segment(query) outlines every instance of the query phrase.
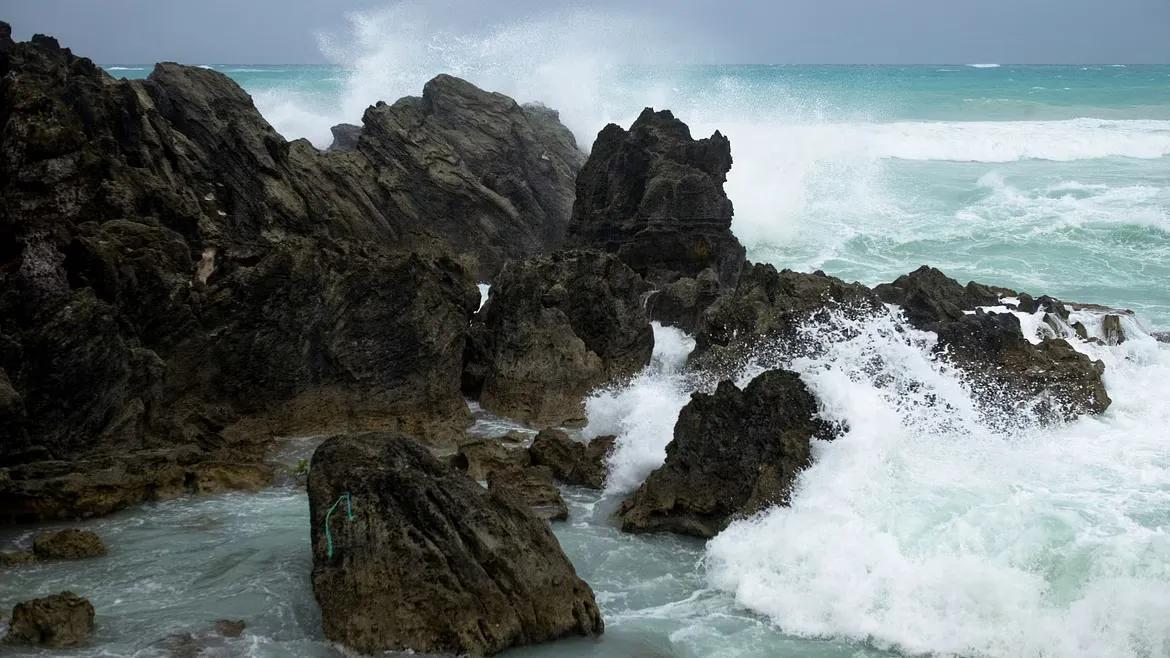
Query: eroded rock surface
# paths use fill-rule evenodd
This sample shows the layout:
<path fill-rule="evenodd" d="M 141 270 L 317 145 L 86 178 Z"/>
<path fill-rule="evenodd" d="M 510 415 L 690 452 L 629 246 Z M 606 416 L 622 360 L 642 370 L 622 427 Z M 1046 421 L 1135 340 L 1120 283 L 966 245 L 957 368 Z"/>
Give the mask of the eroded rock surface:
<path fill-rule="evenodd" d="M 615 256 L 592 251 L 576 250 L 509 263 L 493 284 L 490 298 L 483 310 L 482 342 L 469 365 L 477 369 L 483 383 L 478 398 L 485 409 L 541 428 L 584 421 L 583 399 L 597 386 L 633 375 L 649 363 L 653 347 L 653 332 L 641 303 L 646 287 L 642 279 Z"/>
<path fill-rule="evenodd" d="M 709 138 L 693 140 L 688 127 L 668 110 L 656 112 L 647 107 L 627 131 L 611 123 L 600 132 L 576 183 L 576 195 L 569 232 L 569 244 L 615 253 L 632 268 L 653 282 L 668 282 L 681 277 L 695 277 L 710 267 L 723 285 L 733 285 L 744 263 L 745 250 L 730 230 L 733 208 L 722 187 L 732 163 L 729 140 L 717 131 Z"/>
<path fill-rule="evenodd" d="M 831 439 L 834 430 L 817 417 L 817 401 L 794 372 L 773 369 L 758 376 L 742 391 L 729 381 L 721 382 L 713 394 L 696 393 L 680 413 L 664 465 L 652 473 L 618 511 L 623 531 L 632 532 L 667 531 L 710 538 L 725 528 L 734 518 L 751 514 L 776 504 L 786 504 L 796 475 L 810 462 L 810 441 L 814 438 Z"/>
<path fill-rule="evenodd" d="M 95 611 L 91 603 L 84 598 L 67 591 L 61 593 L 17 604 L 12 611 L 9 633 L 2 642 L 15 645 L 32 645 L 56 649 L 80 646 L 88 639 L 94 628 Z"/>
<path fill-rule="evenodd" d="M 421 96 L 369 108 L 360 129 L 344 128 L 340 147 L 323 154 L 303 140 L 287 142 L 264 121 L 240 86 L 215 71 L 162 63 L 144 80 L 116 80 L 47 36 L 23 44 L 6 41 L 0 63 L 0 418 L 0 522 L 101 514 L 129 503 L 256 481 L 265 445 L 272 436 L 372 429 L 402 431 L 441 444 L 458 440 L 469 418 L 460 393 L 463 352 L 476 302 L 475 278 L 496 272 L 505 260 L 556 248 L 565 238 L 581 154 L 551 109 L 527 107 L 445 75 L 428 82 Z M 159 464 L 142 472 L 107 462 L 112 455 L 118 462 Z M 224 464 L 252 464 L 253 472 L 226 473 Z M 188 452 L 180 459 L 156 456 L 179 445 Z"/>
<path fill-rule="evenodd" d="M 885 302 L 899 305 L 908 321 L 916 327 L 935 332 L 938 336 L 936 351 L 966 372 L 969 380 L 991 412 L 1026 408 L 1040 418 L 1055 417 L 1068 418 L 1087 413 L 1102 413 L 1111 403 L 1103 382 L 1104 364 L 1076 351 L 1064 338 L 1057 337 L 1054 329 L 1068 321 L 1069 313 L 1064 303 L 1049 296 L 1035 298 L 1027 294 L 970 282 L 965 287 L 936 269 L 925 266 L 888 284 L 878 285 L 874 290 Z M 1019 319 L 1011 313 L 986 311 L 982 308 L 1006 306 L 1005 298 L 1017 300 L 1009 308 L 1028 313 L 1044 313 L 1050 336 L 1025 338 Z M 1085 328 L 1072 328 L 1083 337 Z"/>
<path fill-rule="evenodd" d="M 575 441 L 563 431 L 551 428 L 543 430 L 535 437 L 529 450 L 533 464 L 549 467 L 556 479 L 567 484 L 579 485 L 597 489 L 604 489 L 607 473 L 607 459 L 615 444 L 616 437 L 610 436 L 597 437 L 587 443 Z"/>
<path fill-rule="evenodd" d="M 107 549 L 99 536 L 95 533 L 78 529 L 66 529 L 59 531 L 53 531 L 41 533 L 34 537 L 33 546 L 33 553 L 40 559 L 53 559 L 72 560 L 103 556 L 107 554 Z"/>
<path fill-rule="evenodd" d="M 512 495 L 488 490 L 435 460 L 424 447 L 409 439 L 389 434 L 369 433 L 329 438 L 314 453 L 308 484 L 313 552 L 313 589 L 321 607 L 325 637 L 368 654 L 386 650 L 491 654 L 515 646 L 547 641 L 568 635 L 601 634 L 603 625 L 592 591 L 576 574 L 547 524 Z M 347 517 L 343 495 L 351 497 L 353 519 Z"/>

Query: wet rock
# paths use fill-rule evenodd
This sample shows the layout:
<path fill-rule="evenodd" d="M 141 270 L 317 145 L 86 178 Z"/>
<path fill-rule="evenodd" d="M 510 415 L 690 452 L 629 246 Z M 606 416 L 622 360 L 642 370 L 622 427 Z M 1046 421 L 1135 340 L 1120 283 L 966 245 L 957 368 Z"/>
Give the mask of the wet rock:
<path fill-rule="evenodd" d="M 651 281 L 663 283 L 682 277 L 696 277 L 710 267 L 723 285 L 733 285 L 744 263 L 745 250 L 730 230 L 733 208 L 722 187 L 732 163 L 729 140 L 718 132 L 705 139 L 693 140 L 687 126 L 666 110 L 657 112 L 647 107 L 627 131 L 611 123 L 600 132 L 577 179 L 576 196 L 569 232 L 569 244 L 616 253 L 624 262 Z"/>
<path fill-rule="evenodd" d="M 705 310 L 713 304 L 720 294 L 720 285 L 715 270 L 707 269 L 694 278 L 686 277 L 664 285 L 649 296 L 647 303 L 647 313 L 652 320 L 658 321 L 664 325 L 677 327 L 690 334 L 697 332 Z"/>
<path fill-rule="evenodd" d="M 267 464 L 252 464 L 221 461 L 212 461 L 195 464 L 189 469 L 185 477 L 186 486 L 194 493 L 210 494 L 236 490 L 257 491 L 272 486 L 275 478 L 275 468 Z"/>
<path fill-rule="evenodd" d="M 466 476 L 442 465 L 413 440 L 387 434 L 370 433 L 330 438 L 314 454 L 309 478 L 314 592 L 321 608 L 325 637 L 368 654 L 385 650 L 492 654 L 513 646 L 543 642 L 569 635 L 601 634 L 603 625 L 590 587 L 578 578 L 547 524 L 512 496 L 484 489 Z M 345 493 L 351 497 L 353 518 L 346 517 L 344 503 L 333 509 Z M 329 552 L 328 527 L 334 551 Z"/>
<path fill-rule="evenodd" d="M 1000 304 L 1000 296 L 995 289 L 972 282 L 965 287 L 935 268 L 923 266 L 915 271 L 897 278 L 893 283 L 877 285 L 873 292 L 884 302 L 900 306 L 906 319 L 917 328 L 927 328 L 938 322 L 961 320 L 965 312 L 981 306 L 994 306 Z"/>
<path fill-rule="evenodd" d="M 559 429 L 544 429 L 535 437 L 529 450 L 533 464 L 549 467 L 556 479 L 567 484 L 579 485 L 597 489 L 604 489 L 607 473 L 607 459 L 615 444 L 616 437 L 610 436 L 598 437 L 587 443 L 576 441 Z"/>
<path fill-rule="evenodd" d="M 721 531 L 735 518 L 749 515 L 776 504 L 786 504 L 796 475 L 810 462 L 810 441 L 814 438 L 832 439 L 833 429 L 817 418 L 817 401 L 794 372 L 774 370 L 759 375 L 742 391 L 729 381 L 721 382 L 713 394 L 696 393 L 680 413 L 664 465 L 652 473 L 618 511 L 623 531 L 631 532 L 667 531 L 709 538 Z"/>
<path fill-rule="evenodd" d="M 490 480 L 490 475 L 494 472 L 515 467 L 526 467 L 531 463 L 528 451 L 523 444 L 507 443 L 498 439 L 481 439 L 460 445 L 454 463 L 455 467 L 466 472 L 469 477 L 477 481 Z"/>
<path fill-rule="evenodd" d="M 758 347 L 795 339 L 797 329 L 804 323 L 812 321 L 827 321 L 834 310 L 850 316 L 872 312 L 880 308 L 880 301 L 869 289 L 858 283 L 848 283 L 819 271 L 811 274 L 776 269 L 768 264 L 752 264 L 743 271 L 735 288 L 720 298 L 705 311 L 701 330 L 696 336 L 696 346 L 689 358 L 690 364 L 717 372 L 732 370 Z"/>
<path fill-rule="evenodd" d="M 479 401 L 487 410 L 540 428 L 584 421 L 584 397 L 597 386 L 635 374 L 649 362 L 653 348 L 653 333 L 640 300 L 646 286 L 638 275 L 612 255 L 589 251 L 571 251 L 510 263 L 494 282 L 491 297 L 481 312 L 488 343 L 481 352 L 483 380 Z"/>
<path fill-rule="evenodd" d="M 1111 345 L 1119 345 L 1125 342 L 1126 336 L 1122 325 L 1120 316 L 1115 314 L 1107 314 L 1102 319 L 1102 330 L 1106 344 Z"/>
<path fill-rule="evenodd" d="M 116 80 L 47 37 L 7 46 L 0 61 L 0 132 L 0 407 L 0 468 L 24 469 L 0 485 L 0 522 L 90 515 L 192 489 L 220 488 L 185 484 L 186 463 L 138 474 L 131 465 L 115 483 L 107 460 L 151 461 L 128 454 L 195 445 L 207 462 L 259 462 L 272 437 L 370 429 L 402 431 L 439 444 L 456 444 L 470 419 L 459 390 L 464 346 L 477 299 L 475 277 L 496 272 L 503 261 L 559 247 L 567 229 L 580 154 L 553 112 L 530 109 L 446 75 L 429 82 L 421 97 L 370 108 L 352 148 L 322 153 L 303 140 L 287 142 L 264 120 L 240 86 L 218 72 L 164 62 L 146 80 Z M 64 490 L 38 484 L 48 472 Z M 247 487 L 255 478 L 232 478 Z"/>
<path fill-rule="evenodd" d="M 3 640 L 7 644 L 44 646 L 50 648 L 64 648 L 78 646 L 85 642 L 93 631 L 95 612 L 89 601 L 70 592 L 66 592 L 17 604 L 13 610 L 9 633 Z"/>
<path fill-rule="evenodd" d="M 0 552 L 0 568 L 5 568 L 12 567 L 34 563 L 38 559 L 33 552 L 24 550 Z"/>
<path fill-rule="evenodd" d="M 216 633 L 228 638 L 235 638 L 241 636 L 246 628 L 246 623 L 242 620 L 221 619 L 214 622 L 213 627 Z"/>
<path fill-rule="evenodd" d="M 554 482 L 553 470 L 546 466 L 527 466 L 493 470 L 487 478 L 489 490 L 515 496 L 520 501 L 531 508 L 536 516 L 551 521 L 560 521 L 568 519 L 568 508 Z"/>
<path fill-rule="evenodd" d="M 194 444 L 174 448 L 132 451 L 81 458 L 73 461 L 57 460 L 39 461 L 12 467 L 3 471 L 6 477 L 0 478 L 0 524 L 93 517 L 109 513 L 137 503 L 165 500 L 186 494 L 199 493 L 200 482 L 207 483 L 209 471 L 217 470 L 214 463 L 206 467 L 201 466 L 209 459 L 209 453 Z M 228 451 L 217 451 L 238 460 L 227 472 L 268 473 L 271 467 L 250 462 L 250 451 L 236 455 Z M 220 480 L 218 490 L 222 490 L 233 481 Z"/>
<path fill-rule="evenodd" d="M 39 559 L 53 559 L 72 560 L 103 556 L 107 554 L 107 549 L 99 536 L 95 533 L 78 529 L 65 529 L 65 530 L 40 533 L 33 539 L 33 552 Z"/>
<path fill-rule="evenodd" d="M 918 328 L 933 331 L 938 335 L 937 351 L 966 372 L 969 380 L 990 411 L 1029 409 L 1043 419 L 1052 416 L 1067 418 L 1086 413 L 1101 413 L 1111 404 L 1102 380 L 1105 365 L 1078 352 L 1059 336 L 1061 325 L 1067 321 L 1069 312 L 1064 303 L 1049 296 L 1037 297 L 971 282 L 964 287 L 934 268 L 925 267 L 874 289 L 885 302 L 900 305 L 908 321 Z M 1018 299 L 1017 310 L 1027 313 L 1045 312 L 1045 320 L 1053 330 L 1036 345 L 1025 337 L 1017 317 L 1009 313 L 984 312 L 981 307 L 1005 305 L 1004 297 Z M 1078 335 L 1088 336 L 1083 326 L 1072 328 Z"/>
<path fill-rule="evenodd" d="M 1159 342 L 1166 343 L 1170 343 L 1170 332 L 1154 332 L 1150 335 Z"/>
<path fill-rule="evenodd" d="M 1070 418 L 1082 414 L 1102 413 L 1111 403 L 1103 382 L 1104 364 L 1076 351 L 1063 339 L 1049 338 L 1034 344 L 1024 338 L 1017 316 L 1011 314 L 978 312 L 951 322 L 941 322 L 934 325 L 938 337 L 937 350 L 964 370 L 976 391 L 990 410 L 1029 409 L 1041 419 L 1051 416 Z"/>

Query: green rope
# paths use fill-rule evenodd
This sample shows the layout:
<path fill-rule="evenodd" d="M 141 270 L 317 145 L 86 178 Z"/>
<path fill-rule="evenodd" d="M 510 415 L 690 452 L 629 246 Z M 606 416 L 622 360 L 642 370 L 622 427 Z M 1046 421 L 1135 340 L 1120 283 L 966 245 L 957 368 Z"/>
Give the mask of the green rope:
<path fill-rule="evenodd" d="M 332 536 L 330 528 L 330 516 L 341 501 L 345 499 L 346 505 L 347 520 L 352 521 L 354 517 L 352 512 L 351 495 L 349 492 L 344 492 L 332 505 L 327 512 L 325 520 L 325 533 L 327 541 L 327 555 L 330 559 L 333 557 L 334 551 Z"/>

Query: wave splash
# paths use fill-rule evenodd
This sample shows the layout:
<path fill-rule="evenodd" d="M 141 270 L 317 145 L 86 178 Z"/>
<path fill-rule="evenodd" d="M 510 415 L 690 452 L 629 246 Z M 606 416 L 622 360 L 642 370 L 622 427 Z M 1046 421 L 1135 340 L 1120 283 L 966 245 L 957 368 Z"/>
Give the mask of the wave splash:
<path fill-rule="evenodd" d="M 770 617 L 784 632 L 809 637 L 845 637 L 904 652 L 994 656 L 1162 655 L 1170 645 L 1170 538 L 1164 530 L 1170 520 L 1170 463 L 1163 429 L 1170 421 L 1170 410 L 1161 402 L 1170 391 L 1170 351 L 1129 324 L 1131 340 L 1116 348 L 1077 341 L 1075 347 L 1107 362 L 1107 384 L 1116 404 L 1105 416 L 1044 428 L 1024 422 L 1008 428 L 987 426 L 960 376 L 930 356 L 931 335 L 904 328 L 893 314 L 853 327 L 844 340 L 839 331 L 810 329 L 808 339 L 821 341 L 827 349 L 815 359 L 796 359 L 791 365 L 822 400 L 825 417 L 851 428 L 840 439 L 816 445 L 814 464 L 802 474 L 789 508 L 777 508 L 732 526 L 708 544 L 707 568 L 710 584 L 733 594 L 738 603 Z"/>

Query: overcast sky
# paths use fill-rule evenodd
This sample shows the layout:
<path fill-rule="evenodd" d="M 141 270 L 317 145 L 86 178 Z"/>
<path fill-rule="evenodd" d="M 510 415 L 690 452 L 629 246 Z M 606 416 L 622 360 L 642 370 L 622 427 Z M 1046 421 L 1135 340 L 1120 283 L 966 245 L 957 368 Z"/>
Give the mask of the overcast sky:
<path fill-rule="evenodd" d="M 650 33 L 686 46 L 693 42 L 702 59 L 715 63 L 1170 63 L 1170 0 L 777 0 L 750 2 L 743 0 L 666 0 L 571 2 L 564 0 L 441 0 L 429 3 L 453 30 L 468 30 L 481 23 L 504 23 L 554 8 L 585 7 L 641 14 Z M 322 33 L 343 35 L 347 29 L 346 12 L 375 9 L 390 4 L 384 0 L 2 0 L 0 18 L 12 23 L 16 37 L 22 40 L 37 32 L 55 35 L 66 45 L 102 64 L 150 63 L 164 59 L 190 63 L 325 63 L 316 38 Z"/>

